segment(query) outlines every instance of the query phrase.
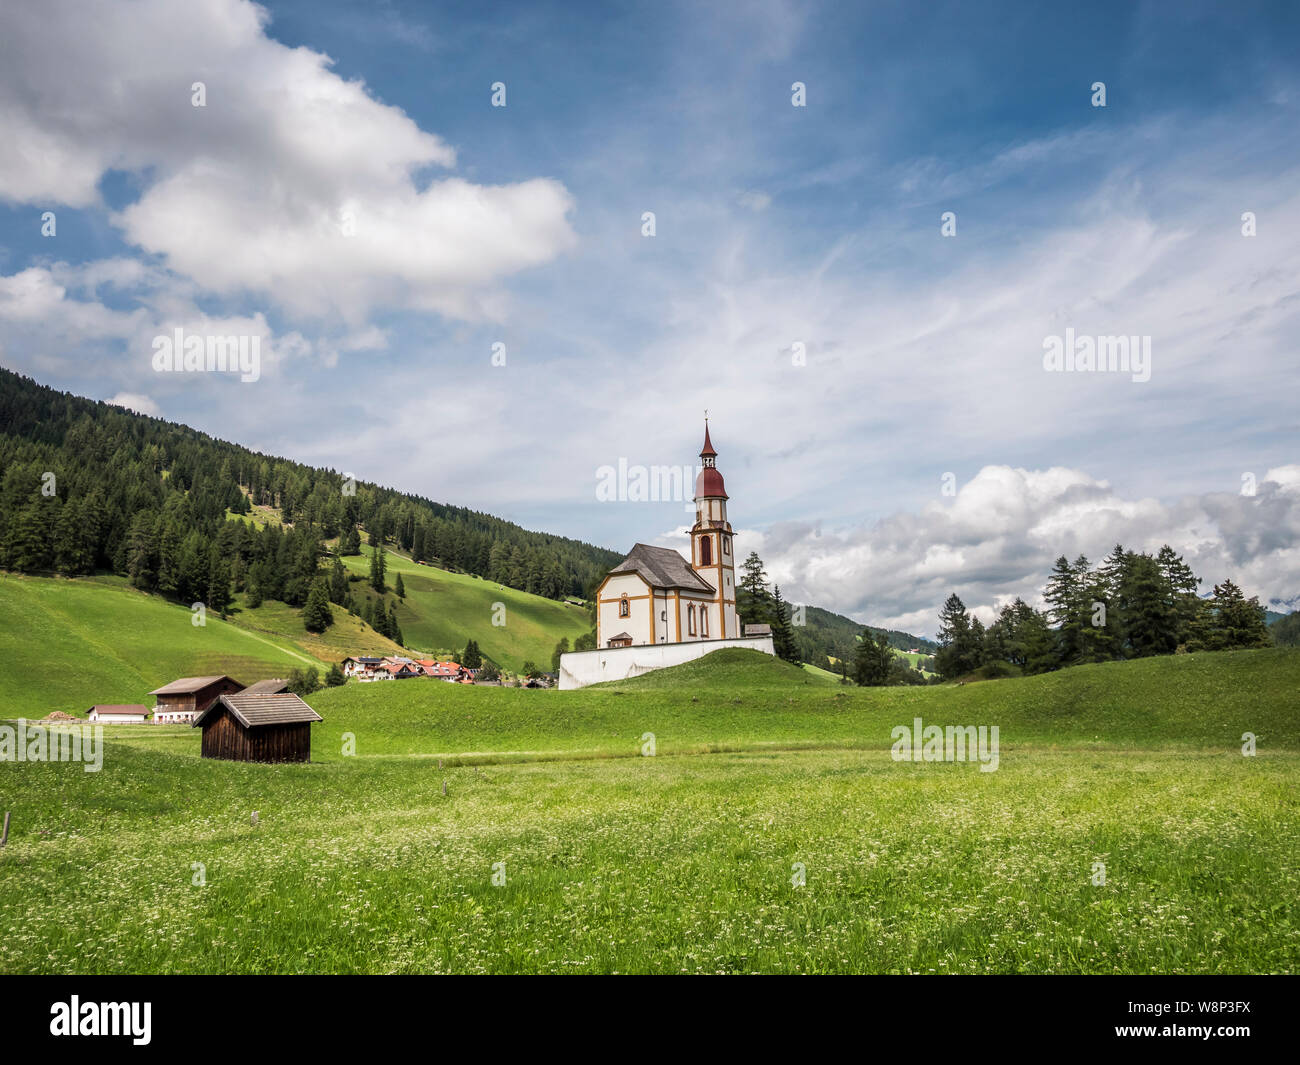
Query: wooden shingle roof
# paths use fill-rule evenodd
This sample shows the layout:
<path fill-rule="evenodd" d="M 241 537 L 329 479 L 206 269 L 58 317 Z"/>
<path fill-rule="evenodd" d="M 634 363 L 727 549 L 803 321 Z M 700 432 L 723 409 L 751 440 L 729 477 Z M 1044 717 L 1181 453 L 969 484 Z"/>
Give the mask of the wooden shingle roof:
<path fill-rule="evenodd" d="M 239 694 L 243 695 L 250 694 L 278 694 L 286 691 L 288 687 L 288 682 L 282 679 L 264 679 L 245 688 Z"/>
<path fill-rule="evenodd" d="M 192 722 L 192 727 L 197 727 L 221 706 L 227 708 L 241 725 L 250 728 L 276 724 L 311 723 L 322 721 L 321 717 L 296 694 L 288 693 L 273 694 L 241 692 L 222 696 Z"/>
<path fill-rule="evenodd" d="M 199 691 L 218 681 L 229 680 L 236 684 L 240 683 L 227 676 L 218 675 L 214 676 L 181 678 L 148 693 L 152 695 L 169 694 L 185 694 Z"/>

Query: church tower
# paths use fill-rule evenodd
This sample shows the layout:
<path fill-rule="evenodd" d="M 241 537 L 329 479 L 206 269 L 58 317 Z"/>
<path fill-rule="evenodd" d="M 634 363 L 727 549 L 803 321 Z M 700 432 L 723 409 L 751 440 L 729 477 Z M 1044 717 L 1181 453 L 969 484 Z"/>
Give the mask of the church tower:
<path fill-rule="evenodd" d="M 716 466 L 717 453 L 712 446 L 706 417 L 706 431 L 700 458 L 703 467 L 697 477 L 695 492 L 696 520 L 691 531 L 692 549 L 691 567 L 716 590 L 714 618 L 718 624 L 717 632 L 709 631 L 709 638 L 732 639 L 742 635 L 738 630 L 735 602 L 734 552 L 733 533 L 727 517 L 727 496 L 722 475 Z"/>

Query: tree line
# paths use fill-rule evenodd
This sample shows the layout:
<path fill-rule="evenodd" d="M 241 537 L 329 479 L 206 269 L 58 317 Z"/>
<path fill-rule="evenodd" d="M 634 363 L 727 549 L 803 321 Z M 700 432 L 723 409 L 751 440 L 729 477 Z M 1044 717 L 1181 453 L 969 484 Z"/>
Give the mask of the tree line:
<path fill-rule="evenodd" d="M 247 592 L 255 604 L 269 598 L 304 608 L 312 598 L 311 624 L 325 623 L 329 602 L 364 614 L 367 605 L 349 601 L 338 587 L 338 568 L 324 569 L 325 542 L 337 537 L 339 554 L 360 554 L 363 527 L 372 550 L 392 546 L 425 561 L 549 598 L 584 595 L 618 560 L 617 554 L 579 541 L 525 530 L 499 518 L 358 481 L 337 473 L 258 453 L 175 424 L 56 391 L 7 370 L 0 370 L 0 567 L 27 573 L 58 573 L 71 576 L 107 571 L 127 576 L 138 587 L 224 611 L 236 592 Z M 277 508 L 282 524 L 255 529 L 234 517 L 250 514 L 255 506 Z M 370 604 L 375 629 L 393 628 L 392 608 Z"/>
<path fill-rule="evenodd" d="M 1237 585 L 1227 578 L 1206 597 L 1199 595 L 1200 580 L 1181 556 L 1166 544 L 1156 554 L 1129 551 L 1117 544 L 1107 558 L 1096 567 L 1082 554 L 1072 562 L 1065 555 L 1057 559 L 1043 591 L 1046 610 L 1036 610 L 1019 598 L 1001 608 L 995 621 L 987 626 L 967 611 L 960 597 L 952 593 L 941 610 L 936 670 L 947 680 L 981 671 L 987 676 L 1041 673 L 1072 665 L 1197 651 L 1263 647 L 1273 644 L 1258 597 L 1246 598 Z"/>

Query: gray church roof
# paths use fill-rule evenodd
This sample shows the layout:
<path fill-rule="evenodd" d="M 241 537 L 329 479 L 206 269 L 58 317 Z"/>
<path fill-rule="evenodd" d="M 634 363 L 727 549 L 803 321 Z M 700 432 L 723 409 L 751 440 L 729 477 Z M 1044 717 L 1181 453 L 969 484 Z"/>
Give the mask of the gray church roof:
<path fill-rule="evenodd" d="M 654 588 L 714 592 L 714 588 L 694 571 L 680 553 L 673 549 L 657 547 L 637 543 L 625 560 L 611 570 L 610 574 L 633 572 L 638 573 Z"/>

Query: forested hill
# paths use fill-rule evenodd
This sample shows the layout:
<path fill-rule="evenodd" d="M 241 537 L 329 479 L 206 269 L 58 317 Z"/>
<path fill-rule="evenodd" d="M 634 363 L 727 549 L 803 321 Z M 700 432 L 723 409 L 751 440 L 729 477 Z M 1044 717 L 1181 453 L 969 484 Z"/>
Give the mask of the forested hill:
<path fill-rule="evenodd" d="M 439 503 L 367 482 L 346 483 L 341 474 L 253 451 L 180 425 L 54 390 L 0 368 L 0 568 L 80 574 L 106 569 L 129 576 L 139 588 L 206 600 L 214 572 L 230 566 L 229 579 L 238 587 L 255 568 L 261 595 L 299 605 L 305 602 L 326 539 L 355 537 L 358 524 L 368 531 L 371 542 L 396 546 L 415 558 L 551 598 L 585 594 L 622 556 L 572 539 L 529 531 L 491 515 Z M 255 505 L 277 508 L 285 528 L 252 532 L 243 522 L 228 522 L 229 513 L 248 514 Z"/>

